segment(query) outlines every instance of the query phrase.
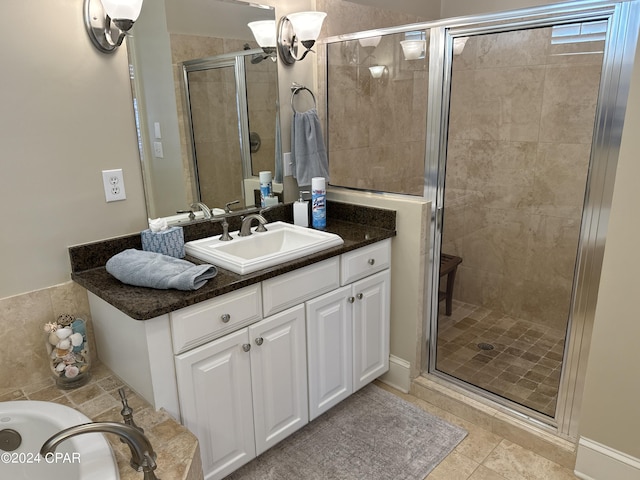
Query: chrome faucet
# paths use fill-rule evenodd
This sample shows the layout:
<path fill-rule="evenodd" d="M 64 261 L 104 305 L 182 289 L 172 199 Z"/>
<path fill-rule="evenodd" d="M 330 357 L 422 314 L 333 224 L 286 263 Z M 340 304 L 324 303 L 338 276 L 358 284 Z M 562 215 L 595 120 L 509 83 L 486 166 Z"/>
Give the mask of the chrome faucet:
<path fill-rule="evenodd" d="M 255 213 L 248 215 L 243 218 L 239 235 L 241 237 L 248 236 L 252 234 L 251 229 L 251 224 L 254 219 L 258 220 L 259 224 L 258 229 L 257 227 L 256 232 L 263 232 L 268 230 L 263 226 L 268 223 L 268 222 L 264 216 L 258 213 Z"/>
<path fill-rule="evenodd" d="M 202 202 L 194 202 L 196 203 L 192 203 L 190 207 L 193 209 L 198 208 L 203 212 L 205 220 L 206 219 L 211 219 L 212 217 L 211 210 L 207 205 Z"/>
<path fill-rule="evenodd" d="M 144 473 L 144 480 L 159 480 L 153 471 L 158 467 L 155 461 L 156 455 L 147 437 L 135 427 L 129 425 L 113 422 L 96 422 L 83 424 L 70 427 L 55 434 L 45 441 L 40 450 L 40 455 L 44 457 L 54 452 L 60 443 L 70 438 L 80 434 L 96 432 L 101 433 L 111 433 L 120 436 L 128 445 L 131 451 L 131 456 L 130 465 L 133 469 Z"/>

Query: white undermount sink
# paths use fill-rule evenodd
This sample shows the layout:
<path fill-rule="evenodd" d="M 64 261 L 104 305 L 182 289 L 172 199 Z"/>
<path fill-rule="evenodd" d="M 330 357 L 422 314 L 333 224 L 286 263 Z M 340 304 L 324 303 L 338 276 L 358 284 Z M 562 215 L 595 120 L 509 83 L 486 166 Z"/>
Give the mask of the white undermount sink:
<path fill-rule="evenodd" d="M 284 222 L 275 222 L 266 224 L 267 232 L 255 232 L 255 226 L 252 230 L 253 234 L 245 237 L 238 236 L 238 232 L 231 232 L 232 241 L 221 241 L 218 236 L 193 241 L 185 243 L 185 252 L 193 257 L 239 274 L 245 274 L 300 258 L 344 243 L 342 238 L 335 234 L 298 226 Z"/>

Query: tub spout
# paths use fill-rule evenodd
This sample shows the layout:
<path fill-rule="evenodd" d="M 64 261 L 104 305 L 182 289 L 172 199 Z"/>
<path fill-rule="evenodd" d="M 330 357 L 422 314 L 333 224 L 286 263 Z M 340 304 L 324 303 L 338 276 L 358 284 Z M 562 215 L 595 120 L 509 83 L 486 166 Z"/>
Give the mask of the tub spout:
<path fill-rule="evenodd" d="M 147 437 L 137 429 L 129 425 L 113 422 L 95 422 L 93 423 L 81 424 L 62 430 L 45 441 L 40 450 L 40 454 L 44 457 L 48 454 L 55 452 L 58 445 L 69 438 L 82 434 L 95 432 L 116 434 L 126 442 L 131 451 L 131 456 L 130 465 L 137 471 L 142 471 L 144 474 L 144 480 L 159 480 L 155 475 L 154 471 L 158 465 L 155 463 L 156 455 Z"/>

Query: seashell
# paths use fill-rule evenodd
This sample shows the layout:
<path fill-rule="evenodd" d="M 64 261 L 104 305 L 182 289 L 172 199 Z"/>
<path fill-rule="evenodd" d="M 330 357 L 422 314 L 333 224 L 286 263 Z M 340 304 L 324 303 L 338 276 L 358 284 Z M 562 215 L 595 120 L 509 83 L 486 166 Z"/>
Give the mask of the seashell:
<path fill-rule="evenodd" d="M 72 353 L 67 353 L 66 355 L 61 358 L 62 362 L 68 365 L 76 362 L 76 356 Z"/>
<path fill-rule="evenodd" d="M 83 335 L 84 337 L 86 334 L 86 325 L 84 320 L 79 318 L 73 322 L 71 326 L 72 328 L 74 333 L 79 333 Z"/>
<path fill-rule="evenodd" d="M 60 340 L 58 344 L 55 346 L 59 349 L 62 349 L 66 351 L 68 351 L 71 347 L 71 341 L 68 339 L 63 339 L 65 340 Z"/>
<path fill-rule="evenodd" d="M 55 370 L 58 372 L 62 372 L 66 367 L 66 365 L 62 362 L 55 367 Z"/>
<path fill-rule="evenodd" d="M 58 357 L 61 358 L 65 356 L 69 353 L 69 350 L 67 349 L 62 349 L 58 348 L 55 350 L 57 358 Z"/>
<path fill-rule="evenodd" d="M 48 341 L 51 345 L 57 345 L 57 344 L 60 340 L 58 336 L 57 336 L 55 332 L 52 332 L 49 334 Z"/>
<path fill-rule="evenodd" d="M 65 328 L 60 328 L 56 330 L 55 334 L 60 338 L 58 339 L 65 339 L 70 336 L 73 332 L 71 328 L 67 327 L 63 327 Z"/>
<path fill-rule="evenodd" d="M 57 324 L 53 323 L 46 323 L 44 326 L 44 331 L 47 333 L 55 332 L 57 330 L 58 326 Z"/>
<path fill-rule="evenodd" d="M 69 378 L 73 378 L 77 376 L 79 372 L 79 371 L 78 367 L 71 365 L 67 365 L 65 368 L 65 376 Z"/>
<path fill-rule="evenodd" d="M 57 323 L 62 326 L 67 326 L 71 325 L 75 318 L 72 315 L 64 313 L 66 314 L 62 314 L 57 317 Z"/>
<path fill-rule="evenodd" d="M 73 333 L 69 338 L 69 339 L 74 347 L 76 347 L 82 345 L 84 341 L 83 335 L 79 333 Z"/>

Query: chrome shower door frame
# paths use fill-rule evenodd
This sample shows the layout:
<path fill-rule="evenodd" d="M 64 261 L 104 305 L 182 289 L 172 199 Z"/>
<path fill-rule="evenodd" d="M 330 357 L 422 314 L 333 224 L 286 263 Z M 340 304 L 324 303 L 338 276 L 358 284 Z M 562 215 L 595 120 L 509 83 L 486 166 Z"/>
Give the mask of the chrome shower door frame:
<path fill-rule="evenodd" d="M 182 62 L 182 79 L 185 107 L 187 114 L 187 126 L 189 134 L 189 151 L 194 177 L 195 188 L 198 195 L 197 201 L 200 201 L 200 182 L 198 176 L 198 169 L 195 146 L 195 142 L 192 118 L 192 110 L 189 89 L 188 73 L 192 72 L 227 67 L 234 67 L 236 91 L 235 97 L 238 122 L 238 129 L 243 179 L 252 177 L 252 165 L 247 100 L 246 93 L 247 89 L 246 80 L 245 57 L 263 53 L 261 49 L 252 49 L 237 53 L 223 54 L 211 57 Z"/>
<path fill-rule="evenodd" d="M 640 23 L 640 2 L 634 0 L 625 2 L 605 2 L 581 1 L 495 14 L 454 19 L 431 26 L 430 102 L 428 112 L 427 153 L 425 161 L 425 197 L 432 202 L 430 258 L 426 282 L 430 298 L 430 309 L 425 309 L 424 330 L 429 333 L 424 345 L 421 369 L 434 379 L 460 388 L 482 401 L 490 401 L 533 424 L 565 438 L 574 439 L 578 437 L 578 421 L 601 270 L 603 253 L 630 79 Z M 439 265 L 440 251 L 444 205 L 444 175 L 446 163 L 453 42 L 458 37 L 518 30 L 591 20 L 607 20 L 608 25 L 589 169 L 569 319 L 556 413 L 552 418 L 447 375 L 435 369 L 437 337 Z"/>

